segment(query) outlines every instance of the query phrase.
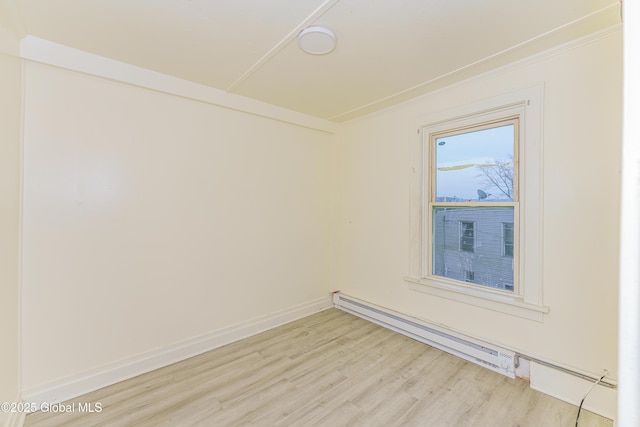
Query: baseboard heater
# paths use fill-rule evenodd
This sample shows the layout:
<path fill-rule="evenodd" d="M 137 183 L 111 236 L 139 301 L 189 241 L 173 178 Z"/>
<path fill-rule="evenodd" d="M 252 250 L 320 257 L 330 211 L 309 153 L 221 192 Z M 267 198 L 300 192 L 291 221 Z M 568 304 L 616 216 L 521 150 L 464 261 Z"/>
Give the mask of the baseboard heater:
<path fill-rule="evenodd" d="M 429 345 L 512 378 L 515 378 L 515 366 L 516 356 L 515 352 L 450 331 L 415 318 L 391 311 L 345 295 L 339 292 L 334 292 L 333 299 L 335 307 Z"/>

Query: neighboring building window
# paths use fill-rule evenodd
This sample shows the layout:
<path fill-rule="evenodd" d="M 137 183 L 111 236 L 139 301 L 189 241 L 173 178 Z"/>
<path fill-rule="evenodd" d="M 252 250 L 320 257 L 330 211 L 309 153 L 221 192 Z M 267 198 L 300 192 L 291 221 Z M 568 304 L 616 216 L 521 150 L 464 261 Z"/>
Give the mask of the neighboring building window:
<path fill-rule="evenodd" d="M 459 230 L 460 240 L 459 247 L 461 251 L 470 252 L 474 252 L 474 223 L 466 221 L 460 221 L 460 225 Z"/>
<path fill-rule="evenodd" d="M 431 133 L 428 137 L 429 174 L 431 183 L 428 194 L 428 205 L 431 227 L 428 261 L 431 266 L 429 275 L 452 282 L 459 281 L 511 293 L 518 286 L 512 259 L 505 259 L 505 250 L 513 257 L 515 245 L 513 227 L 519 206 L 518 171 L 519 116 L 508 116 L 499 119 Z M 509 237 L 505 232 L 504 224 L 511 224 Z M 458 233 L 450 228 L 458 224 Z M 507 249 L 507 236 L 510 247 Z"/>
<path fill-rule="evenodd" d="M 464 273 L 464 281 L 467 282 L 473 282 L 475 279 L 475 275 L 473 271 L 465 270 Z"/>
<path fill-rule="evenodd" d="M 514 223 L 503 223 L 502 226 L 503 248 L 503 256 L 513 258 L 514 254 Z"/>

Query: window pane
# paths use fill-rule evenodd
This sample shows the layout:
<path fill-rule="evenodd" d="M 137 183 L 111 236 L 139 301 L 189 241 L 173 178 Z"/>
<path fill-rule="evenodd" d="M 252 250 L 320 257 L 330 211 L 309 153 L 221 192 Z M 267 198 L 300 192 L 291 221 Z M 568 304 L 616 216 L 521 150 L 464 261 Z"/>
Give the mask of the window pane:
<path fill-rule="evenodd" d="M 475 201 L 513 201 L 514 193 L 513 165 L 514 153 L 514 124 L 435 138 L 436 182 L 435 202 Z"/>
<path fill-rule="evenodd" d="M 434 207 L 432 211 L 433 228 L 432 233 L 432 275 L 509 291 L 514 291 L 513 258 L 505 257 L 503 251 L 505 250 L 504 225 L 511 224 L 511 250 L 513 254 L 513 231 L 514 207 Z"/>

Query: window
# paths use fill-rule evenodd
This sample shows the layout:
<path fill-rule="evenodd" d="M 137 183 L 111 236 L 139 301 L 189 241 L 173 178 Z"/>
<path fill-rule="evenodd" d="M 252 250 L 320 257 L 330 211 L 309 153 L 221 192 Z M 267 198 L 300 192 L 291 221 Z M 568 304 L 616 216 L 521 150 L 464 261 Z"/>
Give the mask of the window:
<path fill-rule="evenodd" d="M 503 256 L 513 258 L 514 254 L 514 223 L 503 223 L 502 226 L 503 255 Z"/>
<path fill-rule="evenodd" d="M 475 274 L 473 271 L 465 270 L 464 271 L 464 281 L 467 282 L 473 282 L 475 279 Z"/>
<path fill-rule="evenodd" d="M 460 225 L 459 230 L 460 239 L 459 250 L 467 252 L 474 252 L 474 223 L 466 221 L 460 221 Z M 442 218 L 445 220 L 445 217 Z"/>
<path fill-rule="evenodd" d="M 445 109 L 414 121 L 417 132 L 412 146 L 411 227 L 409 274 L 405 279 L 413 290 L 541 322 L 549 309 L 542 304 L 542 158 L 541 127 L 543 86 L 539 86 L 514 92 L 453 109 Z"/>
<path fill-rule="evenodd" d="M 463 282 L 511 293 L 517 289 L 517 275 L 513 268 L 517 265 L 504 257 L 504 234 L 503 225 L 505 221 L 513 224 L 518 211 L 518 166 L 519 116 L 507 116 L 499 119 L 431 133 L 424 136 L 427 146 L 425 164 L 429 164 L 430 185 L 428 191 L 428 206 L 431 233 L 426 236 L 429 243 L 427 254 L 430 270 L 426 276 L 454 283 Z M 447 234 L 448 224 L 453 222 L 458 224 L 458 235 Z M 457 251 L 450 240 L 457 237 L 459 241 Z M 511 236 L 511 252 L 513 257 L 514 235 L 512 231 Z M 473 272 L 473 278 L 469 279 L 469 272 Z"/>

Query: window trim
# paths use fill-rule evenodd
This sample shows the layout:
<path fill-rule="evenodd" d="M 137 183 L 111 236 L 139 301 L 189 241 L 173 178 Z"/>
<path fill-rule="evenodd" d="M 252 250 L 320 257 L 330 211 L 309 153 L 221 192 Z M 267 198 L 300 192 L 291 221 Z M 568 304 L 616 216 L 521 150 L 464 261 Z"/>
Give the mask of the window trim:
<path fill-rule="evenodd" d="M 435 113 L 412 121 L 413 133 L 411 156 L 411 225 L 409 274 L 404 278 L 410 289 L 437 296 L 536 321 L 542 321 L 549 308 L 543 305 L 542 240 L 542 126 L 543 84 L 480 101 L 453 109 Z M 475 285 L 466 285 L 426 277 L 428 246 L 430 241 L 426 238 L 429 196 L 429 154 L 428 134 L 495 121 L 516 115 L 520 118 L 518 151 L 520 167 L 518 173 L 520 198 L 517 216 L 514 220 L 514 231 L 517 235 L 519 244 L 513 251 L 521 251 L 517 273 L 520 285 L 517 292 L 496 291 L 489 288 L 485 289 Z"/>

